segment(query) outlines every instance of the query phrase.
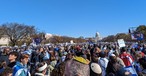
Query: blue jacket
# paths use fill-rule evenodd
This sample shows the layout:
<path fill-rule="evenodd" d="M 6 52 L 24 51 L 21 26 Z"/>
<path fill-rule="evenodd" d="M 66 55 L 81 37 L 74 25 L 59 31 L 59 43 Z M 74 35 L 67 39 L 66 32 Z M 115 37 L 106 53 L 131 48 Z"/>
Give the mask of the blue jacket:
<path fill-rule="evenodd" d="M 15 66 L 13 68 L 13 75 L 11 76 L 30 76 L 30 73 L 27 68 L 26 68 L 19 62 L 17 62 Z"/>

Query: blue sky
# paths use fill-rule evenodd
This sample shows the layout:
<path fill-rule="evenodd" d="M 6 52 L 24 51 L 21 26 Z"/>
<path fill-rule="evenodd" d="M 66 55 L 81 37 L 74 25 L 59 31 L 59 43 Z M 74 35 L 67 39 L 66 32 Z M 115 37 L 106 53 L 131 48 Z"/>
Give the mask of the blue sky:
<path fill-rule="evenodd" d="M 132 27 L 136 27 L 140 25 L 146 24 L 146 0 L 1 0 L 0 3 L 0 24 L 13 22 L 22 23 L 28 25 L 33 25 L 40 31 L 41 31 L 53 34 L 63 35 L 75 37 L 83 36 L 86 37 L 94 37 L 96 32 L 98 32 L 104 37 L 110 35 L 114 35 L 117 33 L 127 33 L 129 28 Z"/>

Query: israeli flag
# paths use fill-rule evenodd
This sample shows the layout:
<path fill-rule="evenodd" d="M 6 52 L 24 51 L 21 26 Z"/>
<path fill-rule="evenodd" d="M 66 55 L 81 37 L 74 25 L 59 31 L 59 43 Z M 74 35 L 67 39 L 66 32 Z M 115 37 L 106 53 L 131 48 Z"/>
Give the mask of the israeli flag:
<path fill-rule="evenodd" d="M 45 52 L 45 55 L 43 59 L 45 60 L 46 59 L 50 59 L 50 54 L 47 52 Z"/>
<path fill-rule="evenodd" d="M 130 57 L 128 55 L 127 57 L 131 64 L 131 66 L 129 66 L 125 67 L 125 70 L 129 72 L 131 72 L 132 76 L 138 76 L 138 75 L 133 65 L 134 65 L 134 63 Z"/>
<path fill-rule="evenodd" d="M 129 72 L 131 72 L 132 76 L 138 76 L 136 71 L 134 67 L 132 66 L 127 66 L 129 67 L 125 67 L 125 70 Z"/>

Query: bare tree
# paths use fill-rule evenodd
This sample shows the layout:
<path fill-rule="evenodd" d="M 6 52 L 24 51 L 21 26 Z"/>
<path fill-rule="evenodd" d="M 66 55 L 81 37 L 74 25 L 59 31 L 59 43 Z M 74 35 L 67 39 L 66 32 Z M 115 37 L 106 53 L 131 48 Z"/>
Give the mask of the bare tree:
<path fill-rule="evenodd" d="M 12 23 L 4 23 L 6 24 L 2 24 L 0 27 L 1 37 L 4 35 L 7 35 L 9 37 L 10 41 L 12 44 L 12 46 L 15 46 L 19 40 L 20 41 L 21 41 L 31 36 L 31 35 L 36 33 L 36 30 L 34 26 L 29 26 L 24 24 Z"/>

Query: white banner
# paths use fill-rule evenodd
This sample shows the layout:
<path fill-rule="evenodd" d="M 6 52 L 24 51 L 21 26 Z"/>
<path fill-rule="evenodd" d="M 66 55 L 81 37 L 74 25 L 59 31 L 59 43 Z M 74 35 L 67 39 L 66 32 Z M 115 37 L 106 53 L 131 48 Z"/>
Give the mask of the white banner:
<path fill-rule="evenodd" d="M 125 47 L 126 46 L 124 40 L 122 39 L 118 39 L 118 44 L 120 48 L 123 47 Z"/>

